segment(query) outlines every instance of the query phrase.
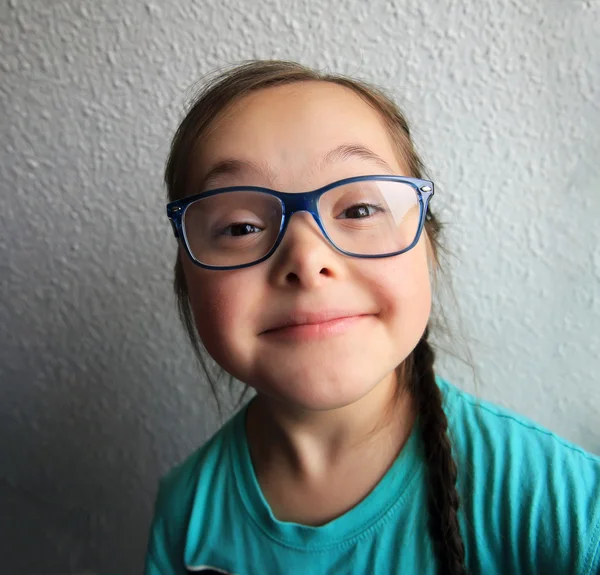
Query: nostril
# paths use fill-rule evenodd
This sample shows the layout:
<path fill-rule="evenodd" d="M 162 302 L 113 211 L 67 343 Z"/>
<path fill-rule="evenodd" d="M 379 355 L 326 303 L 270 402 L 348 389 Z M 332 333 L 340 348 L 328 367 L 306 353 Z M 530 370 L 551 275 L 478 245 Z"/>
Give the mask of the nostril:
<path fill-rule="evenodd" d="M 286 281 L 291 284 L 296 284 L 300 283 L 300 279 L 298 275 L 293 272 L 289 272 L 286 277 Z"/>

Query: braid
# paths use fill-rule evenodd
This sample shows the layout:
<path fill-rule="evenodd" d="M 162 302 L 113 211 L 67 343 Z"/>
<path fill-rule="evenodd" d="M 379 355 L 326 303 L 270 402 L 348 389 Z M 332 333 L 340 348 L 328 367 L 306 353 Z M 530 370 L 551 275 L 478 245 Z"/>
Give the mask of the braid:
<path fill-rule="evenodd" d="M 457 468 L 452 456 L 450 442 L 447 431 L 448 422 L 442 407 L 442 398 L 440 390 L 435 380 L 433 367 L 435 356 L 434 351 L 428 341 L 428 328 L 413 352 L 412 361 L 412 373 L 410 379 L 410 389 L 416 401 L 421 420 L 422 437 L 428 467 L 429 485 L 428 493 L 429 521 L 430 533 L 438 556 L 440 567 L 439 573 L 443 575 L 466 575 L 465 552 L 458 521 L 459 498 L 456 488 Z"/>

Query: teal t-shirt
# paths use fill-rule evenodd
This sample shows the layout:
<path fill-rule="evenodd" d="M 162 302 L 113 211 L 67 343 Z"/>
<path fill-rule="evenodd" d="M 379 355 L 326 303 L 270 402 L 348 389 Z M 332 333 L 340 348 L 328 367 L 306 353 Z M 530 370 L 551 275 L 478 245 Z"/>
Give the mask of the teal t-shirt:
<path fill-rule="evenodd" d="M 437 563 L 428 531 L 426 469 L 417 421 L 410 437 L 390 469 L 367 497 L 345 514 L 322 526 L 312 527 L 275 519 L 256 479 L 245 436 L 245 406 L 201 448 L 161 480 L 146 562 L 146 575 L 230 573 L 235 575 L 410 574 L 437 574 Z M 466 563 L 469 574 L 565 574 L 600 575 L 600 458 L 588 453 L 522 417 L 474 397 L 438 378 L 458 470 L 458 489 L 461 502 L 459 521 L 466 552 Z"/>

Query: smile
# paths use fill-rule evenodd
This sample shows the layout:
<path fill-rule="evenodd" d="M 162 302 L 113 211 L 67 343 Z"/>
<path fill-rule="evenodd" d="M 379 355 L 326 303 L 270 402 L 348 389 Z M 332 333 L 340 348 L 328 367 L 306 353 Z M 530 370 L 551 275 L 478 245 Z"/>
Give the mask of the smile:
<path fill-rule="evenodd" d="M 373 315 L 369 314 L 358 314 L 356 315 L 345 315 L 337 317 L 327 318 L 315 318 L 311 321 L 293 321 L 285 322 L 281 325 L 266 330 L 260 335 L 284 340 L 305 341 L 325 338 L 343 334 L 353 329 Z"/>

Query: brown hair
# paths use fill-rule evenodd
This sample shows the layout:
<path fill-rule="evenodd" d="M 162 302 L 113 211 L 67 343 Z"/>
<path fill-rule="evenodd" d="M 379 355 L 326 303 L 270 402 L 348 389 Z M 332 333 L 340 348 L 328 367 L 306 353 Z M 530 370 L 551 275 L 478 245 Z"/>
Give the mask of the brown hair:
<path fill-rule="evenodd" d="M 192 104 L 174 136 L 165 172 L 165 180 L 169 201 L 179 199 L 189 194 L 190 160 L 210 130 L 214 128 L 214 120 L 224 109 L 246 94 L 269 87 L 307 81 L 321 81 L 334 83 L 351 89 L 381 114 L 402 162 L 414 177 L 423 177 L 424 168 L 411 140 L 408 123 L 396 105 L 383 92 L 365 83 L 343 76 L 320 73 L 293 62 L 275 61 L 251 61 L 219 74 L 206 83 Z M 440 573 L 457 575 L 466 573 L 464 545 L 460 533 L 458 518 L 459 499 L 456 487 L 457 472 L 448 435 L 448 422 L 442 406 L 442 397 L 434 375 L 434 352 L 428 340 L 429 326 L 416 347 L 401 367 L 407 381 L 407 388 L 414 398 L 418 407 L 422 437 L 428 468 L 428 484 L 429 529 L 438 559 Z M 202 349 L 202 344 L 196 330 L 181 260 L 181 252 L 177 253 L 174 287 L 180 315 L 196 355 L 205 370 L 213 392 L 217 395 L 218 389 Z M 426 221 L 426 229 L 436 264 L 439 267 L 440 233 L 441 225 L 429 209 Z"/>

